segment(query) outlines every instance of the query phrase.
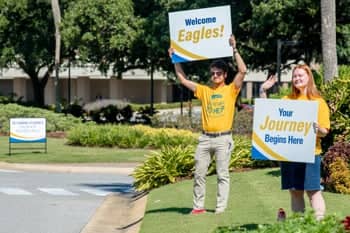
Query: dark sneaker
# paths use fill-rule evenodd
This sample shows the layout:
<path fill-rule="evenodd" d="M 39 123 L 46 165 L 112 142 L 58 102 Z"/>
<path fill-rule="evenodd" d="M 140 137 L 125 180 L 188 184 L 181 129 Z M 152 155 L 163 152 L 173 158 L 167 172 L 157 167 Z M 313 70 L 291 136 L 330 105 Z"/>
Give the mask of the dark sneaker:
<path fill-rule="evenodd" d="M 189 213 L 192 215 L 194 215 L 206 213 L 206 210 L 204 209 L 191 209 L 193 210 Z"/>

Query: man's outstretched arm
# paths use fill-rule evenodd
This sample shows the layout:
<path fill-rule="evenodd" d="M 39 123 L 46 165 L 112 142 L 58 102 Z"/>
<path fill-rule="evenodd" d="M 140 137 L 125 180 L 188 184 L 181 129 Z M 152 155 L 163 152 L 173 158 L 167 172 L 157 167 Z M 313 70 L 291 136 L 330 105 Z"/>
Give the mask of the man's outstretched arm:
<path fill-rule="evenodd" d="M 176 63 L 174 64 L 175 70 L 176 75 L 181 83 L 182 84 L 189 89 L 194 92 L 196 89 L 197 83 L 192 81 L 188 80 L 186 74 L 184 72 L 180 63 Z M 174 52 L 174 49 L 171 48 L 167 51 L 169 52 L 169 56 L 171 57 L 173 52 Z"/>
<path fill-rule="evenodd" d="M 235 76 L 234 81 L 233 81 L 236 87 L 237 88 L 241 88 L 244 78 L 246 74 L 247 70 L 246 64 L 245 64 L 236 47 L 236 41 L 234 35 L 231 35 L 230 39 L 229 37 L 229 42 L 232 48 L 233 53 L 233 57 L 237 64 L 238 69 L 238 73 Z"/>

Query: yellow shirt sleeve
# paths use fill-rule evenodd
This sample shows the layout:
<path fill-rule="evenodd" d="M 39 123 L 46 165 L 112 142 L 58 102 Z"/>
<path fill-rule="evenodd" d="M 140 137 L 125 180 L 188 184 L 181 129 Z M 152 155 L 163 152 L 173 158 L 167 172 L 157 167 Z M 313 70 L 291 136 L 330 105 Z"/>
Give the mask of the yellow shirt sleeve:
<path fill-rule="evenodd" d="M 324 99 L 319 99 L 319 103 L 318 118 L 318 125 L 319 123 L 320 127 L 325 128 L 329 130 L 330 128 L 330 112 L 329 108 L 327 104 Z"/>

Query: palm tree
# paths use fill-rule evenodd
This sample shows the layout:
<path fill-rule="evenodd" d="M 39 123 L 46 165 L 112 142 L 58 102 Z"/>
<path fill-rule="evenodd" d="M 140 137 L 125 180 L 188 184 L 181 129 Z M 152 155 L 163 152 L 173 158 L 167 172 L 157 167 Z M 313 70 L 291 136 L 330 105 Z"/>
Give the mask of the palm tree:
<path fill-rule="evenodd" d="M 322 52 L 324 71 L 324 80 L 329 81 L 338 76 L 337 60 L 336 41 L 336 4 L 335 0 L 321 0 L 321 32 L 322 48 Z"/>
<path fill-rule="evenodd" d="M 60 28 L 61 18 L 61 14 L 58 0 L 52 0 L 51 2 L 53 14 L 55 25 L 55 42 L 56 40 L 55 47 L 55 71 L 56 75 L 54 83 L 56 91 L 56 112 L 60 112 L 59 93 L 59 88 L 58 84 L 59 78 L 60 56 L 61 44 L 61 36 L 59 26 Z"/>

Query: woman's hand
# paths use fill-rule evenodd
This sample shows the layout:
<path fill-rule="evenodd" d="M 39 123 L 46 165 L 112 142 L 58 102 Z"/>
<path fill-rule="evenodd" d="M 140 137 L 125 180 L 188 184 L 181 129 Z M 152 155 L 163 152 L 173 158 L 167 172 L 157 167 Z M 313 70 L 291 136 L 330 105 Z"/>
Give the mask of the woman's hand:
<path fill-rule="evenodd" d="M 314 122 L 313 125 L 314 130 L 315 134 L 319 137 L 325 137 L 328 133 L 328 129 L 320 127 L 318 123 Z"/>
<path fill-rule="evenodd" d="M 269 89 L 277 82 L 277 78 L 276 75 L 272 75 L 260 86 L 260 90 L 261 90 L 265 91 Z"/>
<path fill-rule="evenodd" d="M 267 98 L 266 90 L 270 89 L 277 81 L 277 79 L 276 75 L 272 75 L 260 86 L 259 93 L 260 98 Z"/>

